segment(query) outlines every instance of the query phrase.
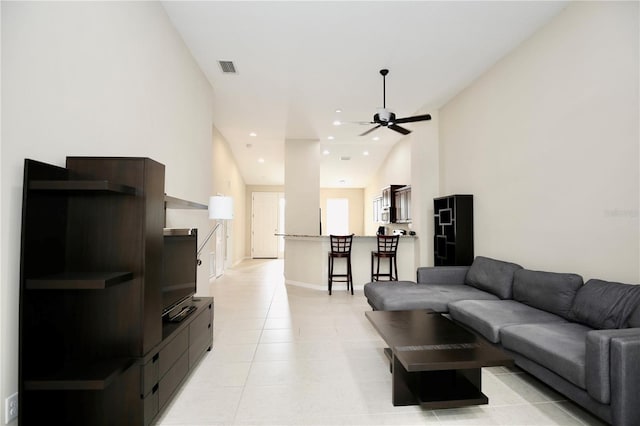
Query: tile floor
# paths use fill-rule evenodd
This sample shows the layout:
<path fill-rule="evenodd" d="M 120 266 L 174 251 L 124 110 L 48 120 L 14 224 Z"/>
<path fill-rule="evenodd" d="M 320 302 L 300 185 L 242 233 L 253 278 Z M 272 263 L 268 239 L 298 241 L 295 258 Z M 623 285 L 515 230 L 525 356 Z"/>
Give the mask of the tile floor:
<path fill-rule="evenodd" d="M 333 295 L 329 296 L 326 292 L 284 285 L 282 260 L 250 260 L 242 263 L 211 284 L 211 293 L 214 297 L 214 349 L 207 353 L 159 421 L 159 425 L 440 425 L 603 425 L 598 420 L 521 370 L 499 367 L 483 369 L 483 390 L 490 400 L 488 405 L 446 410 L 425 410 L 415 406 L 394 407 L 391 402 L 391 376 L 382 349 L 385 345 L 363 314 L 370 309 L 360 289 L 352 296 L 344 290 L 344 284 L 334 285 Z"/>

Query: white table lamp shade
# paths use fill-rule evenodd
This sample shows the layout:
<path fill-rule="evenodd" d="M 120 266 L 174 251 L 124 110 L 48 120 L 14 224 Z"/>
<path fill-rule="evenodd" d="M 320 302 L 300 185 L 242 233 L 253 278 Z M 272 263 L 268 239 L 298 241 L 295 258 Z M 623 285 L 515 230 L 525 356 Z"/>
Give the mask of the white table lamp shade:
<path fill-rule="evenodd" d="M 231 197 L 219 196 L 213 196 L 209 198 L 209 203 L 208 210 L 210 219 L 233 219 L 233 200 Z"/>

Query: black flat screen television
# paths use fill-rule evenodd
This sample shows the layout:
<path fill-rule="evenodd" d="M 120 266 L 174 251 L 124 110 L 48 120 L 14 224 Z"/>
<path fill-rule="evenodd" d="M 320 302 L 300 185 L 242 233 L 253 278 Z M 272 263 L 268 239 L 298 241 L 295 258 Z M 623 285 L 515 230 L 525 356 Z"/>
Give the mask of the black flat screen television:
<path fill-rule="evenodd" d="M 164 236 L 163 259 L 162 290 L 162 305 L 163 309 L 162 314 L 164 316 L 180 305 L 187 299 L 196 293 L 197 265 L 197 229 L 165 229 Z"/>

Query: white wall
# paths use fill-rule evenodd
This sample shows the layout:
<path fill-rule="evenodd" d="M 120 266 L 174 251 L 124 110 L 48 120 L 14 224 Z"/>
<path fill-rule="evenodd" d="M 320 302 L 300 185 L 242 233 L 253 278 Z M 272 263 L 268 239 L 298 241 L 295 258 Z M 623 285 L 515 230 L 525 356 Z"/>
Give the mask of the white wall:
<path fill-rule="evenodd" d="M 515 261 L 530 269 L 580 273 L 585 277 L 640 283 L 639 182 L 639 84 L 638 2 L 574 2 L 550 23 L 440 110 L 441 190 L 443 194 L 470 193 L 475 197 L 475 254 Z"/>
<path fill-rule="evenodd" d="M 170 23 L 160 4 L 148 2 L 2 2 L 2 104 L 1 201 L 1 326 L 1 400 L 18 390 L 18 329 L 19 263 L 23 161 L 29 158 L 63 166 L 67 155 L 149 157 L 166 165 L 166 192 L 170 195 L 203 203 L 211 193 L 211 144 L 212 138 L 211 87 Z M 194 226 L 208 228 L 205 211 L 172 214 L 170 226 Z M 208 277 L 208 264 L 203 264 L 198 277 L 200 287 Z"/>
<path fill-rule="evenodd" d="M 238 263 L 244 259 L 246 250 L 245 244 L 246 238 L 246 231 L 245 222 L 247 207 L 251 205 L 246 203 L 246 186 L 236 162 L 227 141 L 218 130 L 213 128 L 213 143 L 212 174 L 213 190 L 212 195 L 220 194 L 233 197 L 234 219 L 230 222 L 226 222 L 229 229 L 228 252 L 225 267 L 230 267 Z"/>

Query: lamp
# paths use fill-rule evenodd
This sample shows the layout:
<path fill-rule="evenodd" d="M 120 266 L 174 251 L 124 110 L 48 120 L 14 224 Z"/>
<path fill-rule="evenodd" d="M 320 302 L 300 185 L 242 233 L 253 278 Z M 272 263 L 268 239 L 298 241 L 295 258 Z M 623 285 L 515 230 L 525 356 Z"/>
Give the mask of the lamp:
<path fill-rule="evenodd" d="M 219 196 L 211 196 L 209 200 L 208 210 L 209 214 L 209 219 L 222 220 L 233 219 L 233 200 L 231 197 Z M 199 257 L 206 244 L 215 233 L 222 222 L 219 222 L 214 225 L 197 251 L 198 265 L 202 264 Z"/>

